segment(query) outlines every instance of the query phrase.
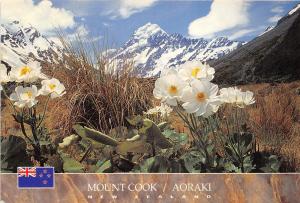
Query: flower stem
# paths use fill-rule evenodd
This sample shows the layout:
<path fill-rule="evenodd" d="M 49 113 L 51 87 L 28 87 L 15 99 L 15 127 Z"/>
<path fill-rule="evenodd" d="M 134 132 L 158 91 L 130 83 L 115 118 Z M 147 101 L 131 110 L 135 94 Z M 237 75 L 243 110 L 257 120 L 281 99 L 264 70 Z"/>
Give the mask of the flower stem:
<path fill-rule="evenodd" d="M 27 134 L 25 128 L 24 124 L 24 120 L 23 111 L 21 117 L 21 122 L 20 123 L 22 132 L 26 139 L 27 138 L 30 142 L 33 147 L 34 147 L 34 143 L 33 140 L 30 139 Z"/>
<path fill-rule="evenodd" d="M 49 100 L 50 100 L 50 96 L 48 96 L 46 103 L 44 106 L 43 113 L 42 117 L 36 128 L 38 129 L 42 123 L 45 117 L 46 112 Z"/>
<path fill-rule="evenodd" d="M 178 109 L 174 108 L 176 113 L 177 113 L 180 118 L 187 124 L 190 130 L 191 134 L 191 135 L 196 142 L 196 137 L 195 137 L 193 132 L 196 130 L 192 127 L 194 126 L 191 126 L 189 121 L 187 117 L 183 114 Z"/>
<path fill-rule="evenodd" d="M 239 125 L 239 121 L 238 114 L 239 116 L 238 111 L 239 107 L 235 107 L 235 114 L 236 126 L 236 130 L 238 133 L 240 129 Z"/>
<path fill-rule="evenodd" d="M 2 89 L 4 95 L 8 100 L 10 104 L 14 111 L 14 114 L 17 115 L 17 111 L 13 103 L 12 102 L 4 89 L 3 87 L 3 91 Z"/>

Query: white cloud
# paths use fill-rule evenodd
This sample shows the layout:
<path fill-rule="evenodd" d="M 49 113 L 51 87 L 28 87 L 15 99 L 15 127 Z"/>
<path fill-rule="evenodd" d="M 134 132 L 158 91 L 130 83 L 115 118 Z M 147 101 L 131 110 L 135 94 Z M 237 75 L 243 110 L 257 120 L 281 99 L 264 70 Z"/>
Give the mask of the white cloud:
<path fill-rule="evenodd" d="M 211 5 L 210 12 L 206 16 L 198 18 L 190 23 L 188 29 L 189 35 L 192 37 L 212 37 L 218 32 L 234 28 L 238 26 L 244 25 L 249 22 L 248 15 L 248 11 L 249 3 L 246 2 L 246 0 L 214 0 Z"/>
<path fill-rule="evenodd" d="M 230 34 L 228 38 L 231 40 L 235 40 L 242 37 L 247 36 L 249 36 L 251 34 L 253 36 L 258 36 L 256 35 L 260 34 L 266 30 L 266 27 L 268 27 L 268 25 L 260 25 L 262 26 L 255 27 L 251 27 L 243 29 L 236 29 L 236 31 L 234 31 Z"/>
<path fill-rule="evenodd" d="M 72 32 L 68 34 L 64 32 L 61 33 L 63 38 L 70 42 L 75 41 L 79 38 L 83 40 L 84 40 L 88 39 L 89 31 L 84 25 L 78 25 Z M 63 47 L 63 45 L 59 37 L 55 35 L 51 35 L 47 36 L 47 39 L 54 42 L 56 44 L 62 47 Z"/>
<path fill-rule="evenodd" d="M 102 26 L 109 27 L 110 27 L 110 24 L 106 22 L 101 23 L 104 25 Z"/>
<path fill-rule="evenodd" d="M 72 28 L 75 24 L 74 17 L 73 13 L 65 9 L 61 8 L 54 8 L 52 2 L 48 0 L 43 0 L 36 4 L 31 0 L 6 0 L 1 2 L 1 22 L 8 22 L 12 21 L 17 20 L 24 24 L 30 24 L 35 27 L 39 30 L 43 32 L 49 32 L 53 31 L 56 27 L 65 28 Z"/>
<path fill-rule="evenodd" d="M 280 15 L 276 15 L 271 17 L 268 19 L 268 22 L 273 23 L 279 22 L 277 21 L 283 17 Z"/>
<path fill-rule="evenodd" d="M 113 9 L 106 14 L 112 14 L 112 18 L 119 18 L 117 17 L 124 18 L 124 19 L 130 17 L 132 14 L 140 12 L 149 7 L 153 5 L 157 0 L 118 0 L 115 4 L 116 8 Z"/>
<path fill-rule="evenodd" d="M 254 29 L 243 29 L 241 30 L 240 30 L 236 32 L 231 35 L 230 35 L 229 39 L 232 40 L 234 40 L 247 35 L 248 34 L 252 33 L 258 30 Z"/>
<path fill-rule="evenodd" d="M 69 41 L 76 41 L 79 37 L 79 39 L 84 41 L 87 42 L 94 42 L 98 41 L 104 37 L 102 36 L 98 36 L 92 37 L 90 34 L 90 30 L 84 25 L 82 24 L 77 27 L 76 28 L 71 34 L 69 34 L 66 36 Z"/>
<path fill-rule="evenodd" d="M 73 41 L 77 39 L 78 37 L 82 39 L 86 39 L 89 34 L 90 31 L 83 25 L 79 25 L 78 28 L 77 26 L 73 33 L 67 35 L 68 40 Z"/>
<path fill-rule="evenodd" d="M 283 15 L 281 14 L 285 11 L 284 10 L 281 6 L 278 6 L 271 9 L 272 14 L 273 13 L 275 13 L 275 15 L 269 18 L 268 21 L 268 22 L 273 23 L 279 22 L 277 21 L 282 18 Z"/>
<path fill-rule="evenodd" d="M 96 36 L 98 37 L 93 37 L 88 40 L 90 42 L 95 42 L 100 40 L 104 37 L 102 36 Z"/>
<path fill-rule="evenodd" d="M 283 13 L 284 11 L 284 9 L 280 6 L 278 6 L 271 9 L 272 14 L 273 13 Z"/>
<path fill-rule="evenodd" d="M 79 35 L 83 37 L 89 36 L 88 35 L 90 31 L 83 25 L 81 25 L 77 27 L 75 32 L 77 32 L 75 33 Z"/>

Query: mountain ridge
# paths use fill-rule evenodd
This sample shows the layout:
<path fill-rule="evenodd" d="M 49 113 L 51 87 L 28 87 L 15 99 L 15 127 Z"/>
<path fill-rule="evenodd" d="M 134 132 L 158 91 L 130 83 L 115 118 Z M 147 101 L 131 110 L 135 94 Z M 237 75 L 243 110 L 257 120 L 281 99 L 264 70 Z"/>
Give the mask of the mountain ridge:
<path fill-rule="evenodd" d="M 177 33 L 169 34 L 163 30 L 160 26 L 149 22 L 135 30 L 130 38 L 121 48 L 109 52 L 108 57 L 117 61 L 117 64 L 121 63 L 129 58 L 135 62 L 136 68 L 136 74 L 143 77 L 150 77 L 158 75 L 164 69 L 174 67 L 189 60 L 196 60 L 207 61 L 219 58 L 229 53 L 244 44 L 244 42 L 232 41 L 225 37 L 219 37 L 209 40 L 203 38 L 195 39 L 185 37 Z"/>
<path fill-rule="evenodd" d="M 252 40 L 246 44 L 220 59 L 209 62 L 216 69 L 215 82 L 222 84 L 226 84 L 230 85 L 235 84 L 242 84 L 266 82 L 287 82 L 300 79 L 300 3 L 294 9 L 285 16 L 279 20 L 277 24 L 274 28 Z"/>
<path fill-rule="evenodd" d="M 3 52 L 3 60 L 10 65 L 17 66 L 21 64 L 26 62 L 29 58 L 33 58 L 42 61 L 53 62 L 57 62 L 56 57 L 61 58 L 64 52 L 63 48 L 43 35 L 35 28 L 30 25 L 22 25 L 17 21 L 13 21 L 13 22 L 0 25 L 0 29 L 1 41 L 0 45 L 1 47 L 1 52 Z"/>

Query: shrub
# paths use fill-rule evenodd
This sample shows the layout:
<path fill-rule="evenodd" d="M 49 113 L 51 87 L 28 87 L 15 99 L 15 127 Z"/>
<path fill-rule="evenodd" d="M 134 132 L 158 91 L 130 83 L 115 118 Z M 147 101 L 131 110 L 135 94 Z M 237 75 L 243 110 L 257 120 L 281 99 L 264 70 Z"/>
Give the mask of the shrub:
<path fill-rule="evenodd" d="M 70 135 L 73 123 L 84 123 L 90 127 L 108 133 L 110 129 L 120 126 L 126 125 L 125 118 L 134 115 L 141 114 L 152 106 L 152 87 L 153 82 L 151 79 L 147 80 L 135 77 L 133 77 L 132 70 L 132 63 L 128 61 L 124 63 L 122 67 L 119 67 L 118 72 L 113 72 L 116 68 L 114 62 L 107 59 L 101 52 L 94 49 L 94 59 L 91 59 L 88 54 L 88 48 L 84 46 L 84 42 L 79 40 L 80 47 L 75 45 L 62 39 L 62 41 L 68 54 L 65 58 L 64 63 L 54 67 L 56 77 L 63 80 L 68 90 L 68 94 L 52 111 L 52 115 L 61 114 L 57 122 L 57 127 L 63 130 L 62 135 Z M 48 64 L 51 69 L 53 69 L 53 65 Z"/>
<path fill-rule="evenodd" d="M 249 109 L 251 127 L 254 132 L 262 143 L 273 150 L 280 150 L 283 145 L 287 144 L 295 134 L 295 128 L 294 124 L 297 117 L 297 113 L 295 97 L 289 93 L 281 91 L 279 92 L 273 92 L 263 97 L 258 97 L 256 105 L 251 109 Z"/>

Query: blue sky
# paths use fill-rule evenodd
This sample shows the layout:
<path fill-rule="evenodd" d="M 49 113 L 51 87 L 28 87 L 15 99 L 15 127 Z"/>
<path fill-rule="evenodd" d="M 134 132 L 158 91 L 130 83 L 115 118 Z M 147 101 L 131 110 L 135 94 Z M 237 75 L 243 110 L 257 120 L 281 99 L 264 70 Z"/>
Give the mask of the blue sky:
<path fill-rule="evenodd" d="M 37 26 L 40 24 L 42 30 L 49 36 L 55 37 L 52 28 L 46 26 L 45 24 L 53 25 L 57 23 L 61 27 L 72 37 L 76 33 L 80 33 L 89 40 L 99 43 L 105 41 L 118 46 L 123 45 L 137 28 L 149 22 L 157 24 L 168 33 L 179 33 L 185 36 L 197 38 L 199 37 L 210 38 L 218 36 L 226 36 L 236 40 L 248 41 L 264 31 L 269 25 L 275 25 L 278 19 L 283 16 L 296 5 L 300 1 L 255 1 L 235 0 L 218 0 L 213 3 L 212 1 L 193 1 L 139 0 L 114 0 L 110 1 L 94 0 L 24 0 L 7 0 L 6 4 L 12 4 L 7 8 L 11 9 L 10 13 L 4 13 L 4 18 L 10 19 L 10 15 L 18 11 L 12 10 L 13 4 L 21 8 L 23 4 L 19 1 L 27 1 L 27 8 L 32 10 L 31 16 L 25 16 L 23 20 Z M 37 12 L 37 19 L 33 18 L 34 12 Z M 53 19 L 54 14 L 56 19 L 48 23 L 49 19 Z M 44 8 L 45 12 L 40 16 Z M 31 2 L 30 8 L 28 2 Z M 47 12 L 49 16 L 47 20 Z"/>

